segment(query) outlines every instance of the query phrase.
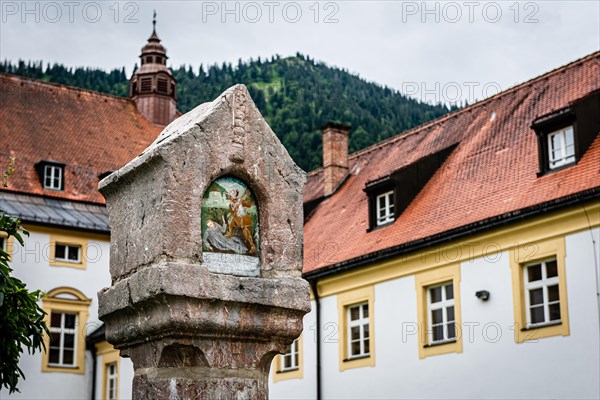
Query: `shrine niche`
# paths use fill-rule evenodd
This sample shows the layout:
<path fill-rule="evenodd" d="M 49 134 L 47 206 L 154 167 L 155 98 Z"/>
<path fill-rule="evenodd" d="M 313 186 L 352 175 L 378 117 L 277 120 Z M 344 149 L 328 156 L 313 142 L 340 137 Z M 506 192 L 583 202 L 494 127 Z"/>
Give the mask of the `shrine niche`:
<path fill-rule="evenodd" d="M 221 177 L 210 184 L 203 197 L 201 217 L 203 259 L 210 272 L 229 273 L 234 275 L 257 276 L 259 272 L 259 234 L 258 211 L 255 197 L 249 188 L 239 179 L 231 177 Z"/>

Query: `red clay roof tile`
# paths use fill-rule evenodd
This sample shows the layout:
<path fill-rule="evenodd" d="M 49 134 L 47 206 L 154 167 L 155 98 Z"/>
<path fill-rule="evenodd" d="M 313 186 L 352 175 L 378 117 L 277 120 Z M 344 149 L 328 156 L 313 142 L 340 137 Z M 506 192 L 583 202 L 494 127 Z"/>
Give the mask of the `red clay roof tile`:
<path fill-rule="evenodd" d="M 104 199 L 97 189 L 98 175 L 109 170 L 115 170 L 124 165 L 143 150 L 156 138 L 163 128 L 148 121 L 137 111 L 135 103 L 131 100 L 66 86 L 46 83 L 26 78 L 4 74 L 0 74 L 0 144 L 0 159 L 5 168 L 9 155 L 16 158 L 16 173 L 11 176 L 7 190 L 26 193 L 96 203 L 104 203 Z M 64 192 L 43 189 L 34 165 L 43 160 L 52 160 L 66 164 Z"/>
<path fill-rule="evenodd" d="M 600 186 L 600 136 L 596 138 L 584 156 L 575 166 L 537 178 L 538 165 L 536 135 L 529 126 L 538 117 L 559 109 L 600 87 L 600 51 L 485 100 L 353 154 L 349 161 L 350 176 L 335 194 L 319 204 L 305 225 L 305 273 L 320 268 L 434 235 L 475 222 Z M 149 122 L 139 113 L 131 100 L 9 75 L 0 74 L 0 143 L 0 159 L 5 164 L 8 156 L 16 156 L 18 173 L 13 174 L 7 190 L 95 203 L 105 203 L 97 190 L 98 174 L 119 168 L 144 150 L 158 135 L 163 128 Z M 395 222 L 387 227 L 367 233 L 368 223 L 367 197 L 363 190 L 366 184 L 453 144 L 459 144 L 442 166 Z M 33 164 L 50 159 L 66 164 L 65 192 L 43 190 Z M 304 203 L 323 197 L 322 169 L 310 172 L 304 195 Z"/>
<path fill-rule="evenodd" d="M 577 61 L 487 99 L 351 155 L 349 162 L 351 175 L 338 191 L 318 205 L 305 225 L 304 273 L 311 272 L 321 268 L 354 259 L 392 247 L 412 242 L 480 221 L 600 186 L 600 135 L 596 138 L 584 156 L 576 165 L 538 178 L 537 134 L 530 128 L 532 122 L 540 116 L 564 107 L 600 87 L 600 51 Z M 367 182 L 378 179 L 427 155 L 434 153 L 455 143 L 459 145 L 396 221 L 389 226 L 368 232 L 368 210 L 367 197 L 363 190 Z M 322 197 L 322 170 L 309 175 L 304 195 L 305 201 Z"/>

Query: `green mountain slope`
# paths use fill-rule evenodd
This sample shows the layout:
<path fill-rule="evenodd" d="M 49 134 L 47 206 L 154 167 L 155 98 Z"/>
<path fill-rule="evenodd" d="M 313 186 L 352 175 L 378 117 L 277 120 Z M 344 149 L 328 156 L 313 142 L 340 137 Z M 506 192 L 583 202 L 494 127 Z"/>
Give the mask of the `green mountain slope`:
<path fill-rule="evenodd" d="M 329 121 L 350 124 L 353 128 L 350 134 L 350 151 L 353 152 L 447 113 L 450 109 L 444 106 L 425 104 L 409 98 L 391 89 L 364 80 L 344 70 L 316 62 L 308 57 L 298 54 L 293 57 L 283 58 L 276 56 L 268 60 L 239 61 L 235 67 L 230 64 L 214 65 L 205 70 L 202 65 L 196 72 L 190 67 L 182 66 L 172 71 L 178 82 L 178 109 L 184 113 L 201 103 L 212 100 L 229 87 L 237 83 L 246 84 L 257 106 L 299 166 L 308 171 L 320 167 L 322 158 L 320 126 Z M 84 68 L 71 69 L 58 64 L 43 67 L 41 62 L 33 63 L 20 61 L 15 64 L 8 62 L 0 63 L 0 71 L 6 72 L 127 97 L 128 91 L 128 80 L 123 67 L 107 72 L 98 69 Z"/>

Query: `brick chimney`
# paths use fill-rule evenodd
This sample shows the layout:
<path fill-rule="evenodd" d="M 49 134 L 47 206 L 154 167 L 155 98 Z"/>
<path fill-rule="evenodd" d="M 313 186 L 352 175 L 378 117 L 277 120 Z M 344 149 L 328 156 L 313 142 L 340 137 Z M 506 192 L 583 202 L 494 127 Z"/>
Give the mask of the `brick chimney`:
<path fill-rule="evenodd" d="M 324 195 L 327 196 L 335 192 L 340 183 L 345 179 L 348 173 L 348 137 L 351 127 L 344 125 L 330 122 L 321 127 L 323 138 L 323 158 L 324 180 Z"/>

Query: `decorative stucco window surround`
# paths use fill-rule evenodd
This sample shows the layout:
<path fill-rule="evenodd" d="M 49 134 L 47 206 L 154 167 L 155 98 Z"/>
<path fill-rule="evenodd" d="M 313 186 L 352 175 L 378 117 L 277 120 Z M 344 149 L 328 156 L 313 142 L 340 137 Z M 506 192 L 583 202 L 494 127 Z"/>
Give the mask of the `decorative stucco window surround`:
<path fill-rule="evenodd" d="M 369 286 L 342 293 L 337 296 L 339 327 L 339 338 L 338 342 L 339 358 L 339 367 L 340 371 L 358 367 L 375 366 L 375 346 L 374 323 L 374 290 L 373 286 Z M 366 304 L 368 312 L 368 348 L 364 352 L 365 354 L 359 357 L 352 357 L 350 353 L 350 309 L 359 305 L 363 306 Z M 363 329 L 362 324 L 360 329 Z"/>
<path fill-rule="evenodd" d="M 102 361 L 101 365 L 102 371 L 102 399 L 119 399 L 119 390 L 120 365 L 120 355 L 118 350 L 114 348 L 111 344 L 105 341 L 96 344 L 96 356 L 102 357 Z M 115 368 L 116 380 L 114 383 L 114 392 L 109 395 L 109 388 L 110 384 L 109 380 L 111 377 L 109 371 L 112 364 Z"/>
<path fill-rule="evenodd" d="M 415 274 L 415 282 L 417 297 L 417 304 L 418 326 L 419 333 L 418 337 L 419 355 L 420 359 L 430 356 L 451 353 L 461 353 L 463 348 L 462 341 L 462 335 L 460 329 L 462 325 L 460 295 L 460 264 L 453 264 L 446 266 L 440 267 Z M 430 299 L 429 289 L 452 284 L 455 328 L 455 337 L 451 340 L 433 341 L 430 332 L 432 331 L 431 322 L 431 314 Z"/>
<path fill-rule="evenodd" d="M 565 265 L 566 251 L 564 237 L 537 241 L 513 248 L 510 252 L 510 261 L 512 276 L 514 319 L 515 323 L 514 327 L 515 343 L 521 343 L 546 337 L 559 336 L 569 336 L 568 304 L 566 282 L 566 269 Z M 560 320 L 532 326 L 527 320 L 528 302 L 525 296 L 528 294 L 525 269 L 537 263 L 543 264 L 549 260 L 556 260 L 559 304 L 560 308 Z"/>
<path fill-rule="evenodd" d="M 294 359 L 294 354 L 297 353 L 297 364 L 294 360 L 291 366 L 286 367 L 284 364 L 284 355 L 277 355 L 272 363 L 274 367 L 272 372 L 273 382 L 275 382 L 292 379 L 303 379 L 303 346 L 302 335 L 299 338 L 295 340 L 293 344 L 289 346 L 292 359 Z M 286 353 L 286 355 L 290 355 L 290 353 Z"/>
<path fill-rule="evenodd" d="M 76 268 L 81 269 L 85 269 L 87 265 L 88 253 L 87 255 L 88 245 L 88 240 L 80 237 L 68 235 L 51 233 L 50 236 L 50 246 L 49 263 L 51 266 Z M 68 253 L 70 249 L 78 249 L 79 253 L 77 259 L 69 260 Z M 60 250 L 66 252 L 63 257 L 58 257 L 57 250 L 57 245 L 64 248 L 64 250 Z"/>
<path fill-rule="evenodd" d="M 51 318 L 54 312 L 56 320 L 60 314 L 65 315 L 59 318 L 64 319 L 64 316 L 75 316 L 75 321 L 72 333 L 70 328 L 63 329 L 64 323 L 55 330 L 58 334 L 61 328 L 70 335 L 74 334 L 74 350 L 72 366 L 66 366 L 64 362 L 57 363 L 64 365 L 59 365 L 55 362 L 50 362 L 50 337 L 46 335 L 45 339 L 46 351 L 42 353 L 42 372 L 59 372 L 83 374 L 85 369 L 85 350 L 86 326 L 89 315 L 89 306 L 91 303 L 91 299 L 85 297 L 85 295 L 77 289 L 65 287 L 60 287 L 50 291 L 47 295 L 42 298 L 42 308 L 47 313 L 45 320 L 48 327 L 52 330 Z M 63 351 L 64 343 L 59 342 L 59 353 Z"/>

